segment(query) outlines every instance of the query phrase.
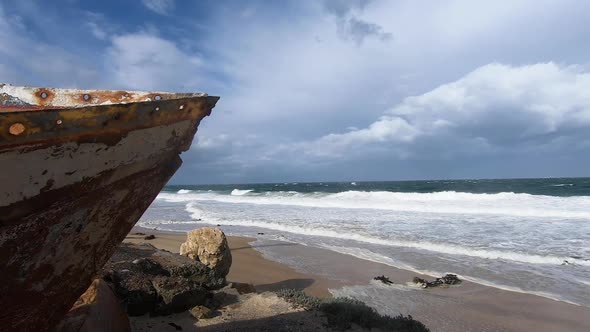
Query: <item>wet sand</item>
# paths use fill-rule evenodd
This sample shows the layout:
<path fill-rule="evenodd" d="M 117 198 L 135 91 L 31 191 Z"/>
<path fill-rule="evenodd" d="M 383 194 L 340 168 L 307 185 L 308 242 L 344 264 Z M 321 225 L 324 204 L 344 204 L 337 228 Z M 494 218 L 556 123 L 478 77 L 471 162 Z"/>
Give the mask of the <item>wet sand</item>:
<path fill-rule="evenodd" d="M 322 249 L 284 242 L 274 241 L 271 245 L 274 252 L 279 253 L 288 251 L 290 257 L 297 257 L 314 266 L 315 274 L 306 273 L 289 266 L 269 260 L 253 248 L 251 244 L 256 239 L 252 238 L 229 236 L 228 241 L 232 251 L 233 263 L 228 277 L 229 281 L 252 283 L 259 292 L 277 290 L 283 288 L 294 288 L 303 290 L 308 294 L 323 297 L 331 296 L 330 290 L 367 285 L 370 281 L 377 286 L 370 289 L 378 292 L 383 287 L 383 291 L 394 291 L 392 300 L 403 314 L 410 314 L 416 319 L 424 323 L 433 331 L 590 331 L 590 308 L 553 300 L 534 295 L 502 290 L 465 281 L 461 285 L 447 288 L 411 289 L 405 285 L 416 275 L 432 280 L 432 276 L 422 276 L 416 273 Z M 134 228 L 126 240 L 132 242 L 147 242 L 159 248 L 178 253 L 180 245 L 187 238 L 184 233 L 165 232 Z M 397 286 L 379 286 L 370 280 L 376 275 L 387 275 Z M 132 235 L 136 232 L 156 235 L 156 240 L 144 240 L 142 235 Z"/>

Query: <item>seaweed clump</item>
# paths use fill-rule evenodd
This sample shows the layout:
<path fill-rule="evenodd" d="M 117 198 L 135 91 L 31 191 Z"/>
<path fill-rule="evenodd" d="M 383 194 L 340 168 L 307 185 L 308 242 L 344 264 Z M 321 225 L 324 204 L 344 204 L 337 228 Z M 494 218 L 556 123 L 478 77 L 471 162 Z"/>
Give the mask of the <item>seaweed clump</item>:
<path fill-rule="evenodd" d="M 330 327 L 340 330 L 345 330 L 350 329 L 354 323 L 362 328 L 371 329 L 375 329 L 387 331 L 397 331 L 418 332 L 429 331 L 429 329 L 422 323 L 413 319 L 411 315 L 406 316 L 400 315 L 393 317 L 379 314 L 376 310 L 366 305 L 364 302 L 350 298 L 342 297 L 323 299 L 307 295 L 303 291 L 291 289 L 282 289 L 277 292 L 277 295 L 295 306 L 308 310 L 314 310 L 319 311 L 325 314 Z"/>

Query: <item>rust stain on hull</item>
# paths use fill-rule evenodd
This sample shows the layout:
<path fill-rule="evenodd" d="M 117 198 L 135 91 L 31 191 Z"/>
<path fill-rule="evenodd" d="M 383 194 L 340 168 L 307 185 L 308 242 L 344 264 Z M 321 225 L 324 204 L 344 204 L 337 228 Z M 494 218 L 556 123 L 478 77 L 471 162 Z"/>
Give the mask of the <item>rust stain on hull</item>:
<path fill-rule="evenodd" d="M 42 331 L 52 329 L 89 285 L 92 279 L 181 164 L 179 154 L 189 148 L 198 125 L 203 117 L 209 115 L 218 98 L 200 94 L 180 94 L 115 91 L 90 91 L 24 88 L 0 85 L 0 133 L 0 182 L 3 188 L 0 192 L 0 275 L 0 326 L 3 331 Z"/>

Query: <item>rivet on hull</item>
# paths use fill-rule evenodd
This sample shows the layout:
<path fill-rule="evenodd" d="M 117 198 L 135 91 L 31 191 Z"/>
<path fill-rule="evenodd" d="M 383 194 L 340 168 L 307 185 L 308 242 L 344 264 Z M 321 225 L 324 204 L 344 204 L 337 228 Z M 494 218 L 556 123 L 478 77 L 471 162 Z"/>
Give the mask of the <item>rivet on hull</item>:
<path fill-rule="evenodd" d="M 25 126 L 21 123 L 13 123 L 9 128 L 9 133 L 16 136 L 22 134 L 25 130 Z"/>

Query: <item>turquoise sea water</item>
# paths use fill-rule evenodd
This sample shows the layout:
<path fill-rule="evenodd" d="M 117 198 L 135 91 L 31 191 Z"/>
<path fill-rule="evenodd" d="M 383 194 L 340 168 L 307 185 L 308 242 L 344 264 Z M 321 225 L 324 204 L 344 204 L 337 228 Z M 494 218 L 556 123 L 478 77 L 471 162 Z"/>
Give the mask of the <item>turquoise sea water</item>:
<path fill-rule="evenodd" d="M 228 234 L 256 236 L 261 240 L 285 240 L 323 248 L 390 265 L 436 275 L 449 272 L 456 273 L 467 279 L 501 288 L 531 293 L 582 305 L 590 306 L 590 178 L 552 178 L 544 179 L 456 180 L 391 182 L 283 183 L 227 185 L 179 185 L 166 187 L 139 222 L 141 226 L 183 231 L 206 225 L 219 225 Z M 306 269 L 306 262 L 300 262 L 300 268 Z"/>

